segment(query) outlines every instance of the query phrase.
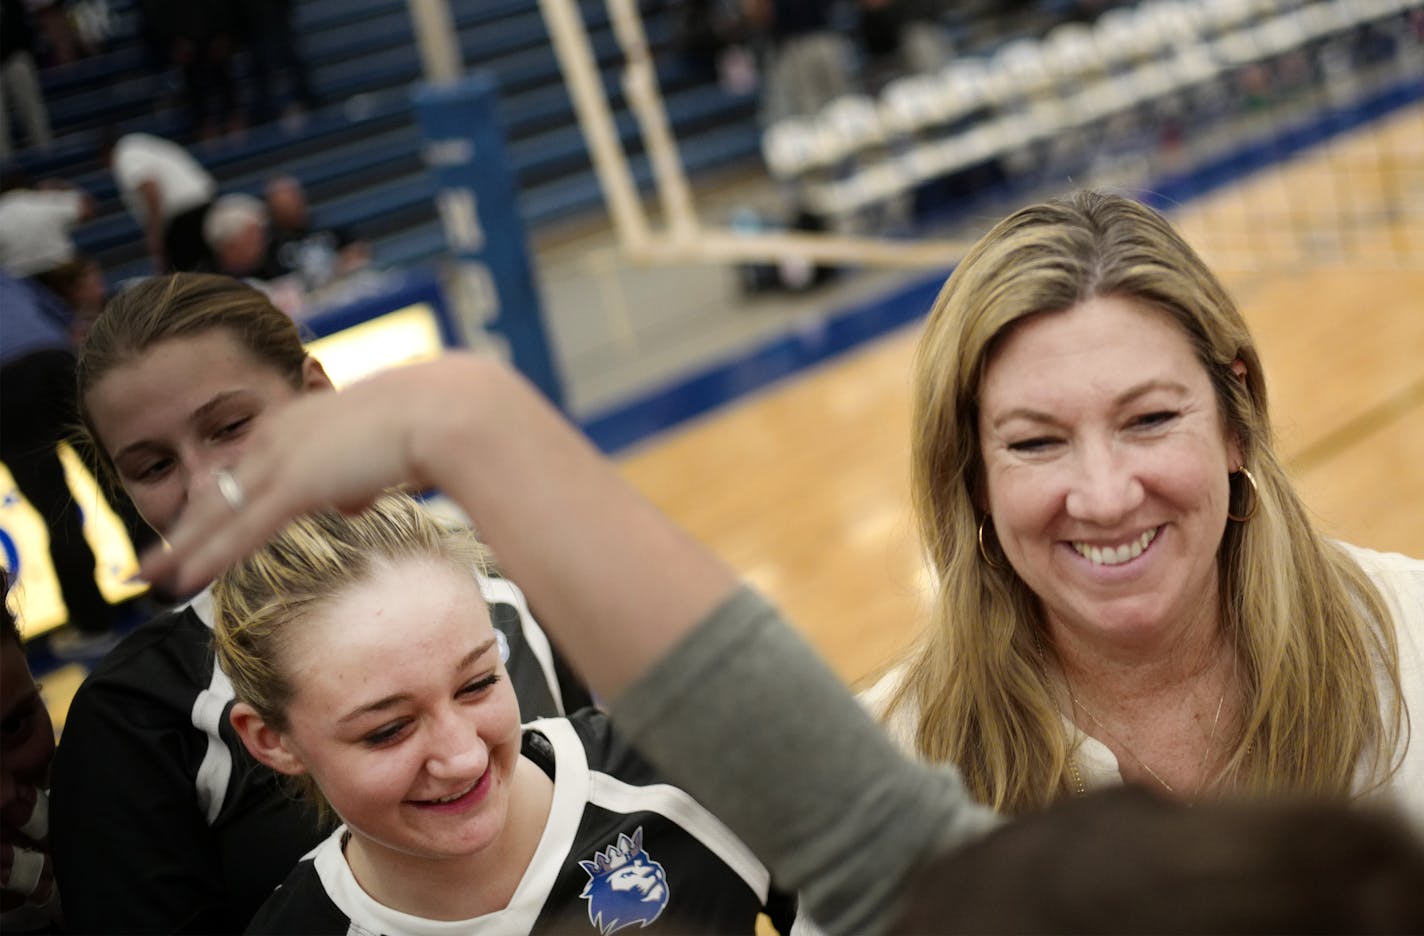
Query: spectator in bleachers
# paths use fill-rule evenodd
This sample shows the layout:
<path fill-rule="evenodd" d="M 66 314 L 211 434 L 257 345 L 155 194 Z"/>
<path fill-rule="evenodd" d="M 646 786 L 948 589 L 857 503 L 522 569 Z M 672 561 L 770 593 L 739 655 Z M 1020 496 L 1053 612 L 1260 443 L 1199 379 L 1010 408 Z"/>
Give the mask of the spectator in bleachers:
<path fill-rule="evenodd" d="M 231 194 L 218 197 L 204 219 L 204 238 L 213 257 L 216 271 L 231 276 L 244 279 L 271 280 L 290 272 L 277 268 L 270 262 L 269 233 L 267 210 L 261 200 L 246 194 Z"/>
<path fill-rule="evenodd" d="M 152 0 L 146 6 L 146 13 L 151 19 L 151 27 L 158 31 L 160 40 L 166 43 L 171 63 L 179 69 L 183 81 L 185 102 L 192 126 L 199 139 L 207 140 L 245 128 L 245 117 L 241 109 L 233 73 L 233 58 L 238 30 L 237 12 L 233 0 Z"/>
<path fill-rule="evenodd" d="M 292 177 L 279 177 L 268 182 L 266 203 L 248 194 L 237 193 L 221 196 L 214 203 L 204 219 L 204 237 L 213 258 L 213 269 L 227 275 L 250 280 L 270 281 L 291 276 L 301 290 L 314 290 L 369 264 L 369 245 L 353 238 L 342 228 L 312 228 L 309 210 L 301 184 Z"/>
<path fill-rule="evenodd" d="M 33 16 L 47 53 L 41 62 L 46 66 L 67 64 L 94 53 L 95 49 L 86 37 L 82 35 L 73 18 L 69 0 L 25 0 L 25 4 Z"/>
<path fill-rule="evenodd" d="M 149 65 L 166 97 L 182 85 L 171 59 L 172 36 L 170 25 L 164 21 L 163 12 L 167 0 L 134 0 L 132 9 L 136 19 L 136 36 L 145 51 Z M 167 107 L 177 103 L 170 98 L 163 102 Z"/>
<path fill-rule="evenodd" d="M 283 115 L 296 115 L 310 109 L 314 103 L 308 68 L 298 44 L 293 22 L 294 3 L 290 0 L 236 0 L 236 12 L 240 38 L 250 53 L 255 94 L 252 115 L 255 122 L 267 122 Z M 276 92 L 277 79 L 284 71 L 287 79 L 288 93 L 285 108 L 279 106 L 279 97 Z"/>
<path fill-rule="evenodd" d="M 747 50 L 748 26 L 746 15 L 739 0 L 688 0 L 680 6 L 678 27 L 678 47 L 685 61 L 705 77 L 717 77 L 723 87 L 736 92 L 750 90 L 756 83 L 755 67 Z"/>
<path fill-rule="evenodd" d="M 877 90 L 887 82 L 903 74 L 931 72 L 948 64 L 952 49 L 948 33 L 940 19 L 945 6 L 944 0 L 859 0 L 859 34 L 866 61 L 866 84 L 873 90 Z"/>
<path fill-rule="evenodd" d="M 831 100 L 856 88 L 855 58 L 850 42 L 832 26 L 830 5 L 819 0 L 744 0 L 746 14 L 752 27 L 760 32 L 765 44 L 763 119 L 768 125 L 783 117 L 812 115 Z"/>
<path fill-rule="evenodd" d="M 79 254 L 70 235 L 71 227 L 92 217 L 95 202 L 87 193 L 67 183 L 52 179 L 31 188 L 20 171 L 14 170 L 0 180 L 0 266 L 16 278 L 33 278 L 66 301 L 74 317 L 76 331 L 82 332 L 83 326 L 97 315 L 103 300 L 103 274 L 92 260 Z"/>
<path fill-rule="evenodd" d="M 0 181 L 0 265 L 15 277 L 37 276 L 72 261 L 76 252 L 69 230 L 75 225 L 92 217 L 94 206 L 93 198 L 81 189 L 58 180 L 50 180 L 40 184 L 31 184 L 23 170 L 6 170 Z"/>
<path fill-rule="evenodd" d="M 61 299 L 38 284 L 0 271 L 0 393 L 0 455 L 20 492 L 42 518 L 48 535 L 49 552 L 70 626 L 50 637 L 51 650 L 63 658 L 98 656 L 113 646 L 118 614 L 102 595 L 95 577 L 96 559 L 84 535 L 82 512 L 67 483 L 57 449 L 75 420 L 74 397 L 75 358 L 70 330 L 72 315 Z"/>
<path fill-rule="evenodd" d="M 279 176 L 269 181 L 265 193 L 270 219 L 270 240 L 271 262 L 277 267 L 288 271 L 299 272 L 308 288 L 317 288 L 336 278 L 366 267 L 371 261 L 370 245 L 345 228 L 313 226 L 308 200 L 301 182 L 292 176 Z"/>
<path fill-rule="evenodd" d="M 743 0 L 747 22 L 758 35 L 762 56 L 763 85 L 760 117 L 767 128 L 786 118 L 814 117 L 828 102 L 860 89 L 859 74 L 853 45 L 832 21 L 833 5 L 815 0 Z M 751 290 L 786 287 L 798 289 L 823 282 L 835 273 L 833 266 L 782 263 L 775 271 L 766 265 L 742 267 L 743 286 Z M 820 232 L 833 228 L 836 222 L 806 203 L 802 191 L 787 191 L 791 201 L 784 220 L 762 221 L 755 212 L 740 212 L 740 227 Z"/>
<path fill-rule="evenodd" d="M 34 147 L 47 148 L 52 140 L 48 114 L 42 94 L 37 71 L 34 32 L 23 0 L 0 0 L 0 158 L 8 158 L 13 148 L 9 123 L 9 111 L 12 107 L 20 118 L 26 133 L 25 144 Z"/>
<path fill-rule="evenodd" d="M 216 194 L 216 182 L 209 172 L 183 147 L 169 140 L 146 133 L 129 133 L 119 138 L 108 152 L 107 160 L 123 203 L 145 232 L 145 241 L 156 271 L 201 269 L 210 260 L 203 234 L 203 220 Z"/>

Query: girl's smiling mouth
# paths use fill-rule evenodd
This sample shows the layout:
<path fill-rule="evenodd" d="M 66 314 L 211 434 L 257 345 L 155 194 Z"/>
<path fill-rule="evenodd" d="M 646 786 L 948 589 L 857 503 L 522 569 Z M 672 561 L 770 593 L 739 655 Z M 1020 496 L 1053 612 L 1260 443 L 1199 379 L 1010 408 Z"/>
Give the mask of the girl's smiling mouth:
<path fill-rule="evenodd" d="M 421 808 L 445 811 L 462 809 L 481 798 L 489 785 L 490 772 L 487 770 L 480 778 L 465 789 L 437 799 L 415 800 L 406 801 L 411 805 Z"/>

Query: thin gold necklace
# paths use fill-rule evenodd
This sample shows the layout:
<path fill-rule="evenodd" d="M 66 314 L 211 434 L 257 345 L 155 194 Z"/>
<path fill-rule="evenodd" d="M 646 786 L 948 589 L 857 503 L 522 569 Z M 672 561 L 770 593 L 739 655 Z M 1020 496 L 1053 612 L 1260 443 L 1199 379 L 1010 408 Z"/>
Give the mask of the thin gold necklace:
<path fill-rule="evenodd" d="M 1090 710 L 1075 695 L 1065 673 L 1064 679 L 1070 698 L 1077 709 L 1081 711 L 1108 736 L 1108 739 L 1114 741 L 1125 751 L 1159 784 L 1170 794 L 1177 795 L 1177 791 L 1131 748 L 1114 733 Z M 1203 755 L 1197 771 L 1199 776 L 1203 776 L 1212 751 L 1219 726 L 1227 690 L 1224 689 L 1219 701 Z M 1077 780 L 1081 793 L 1082 789 L 1081 780 Z M 1076 774 L 1076 764 L 1073 772 Z"/>

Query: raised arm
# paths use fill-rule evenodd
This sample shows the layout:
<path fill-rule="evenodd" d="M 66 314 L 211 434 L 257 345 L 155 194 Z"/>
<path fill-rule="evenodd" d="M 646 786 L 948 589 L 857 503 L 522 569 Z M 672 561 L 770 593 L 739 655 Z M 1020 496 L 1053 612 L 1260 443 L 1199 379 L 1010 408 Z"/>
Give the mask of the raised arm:
<path fill-rule="evenodd" d="M 172 554 L 149 556 L 143 570 L 152 578 L 176 574 L 179 589 L 199 587 L 232 561 L 258 546 L 295 515 L 325 506 L 359 510 L 384 489 L 402 483 L 439 488 L 466 510 L 506 571 L 537 603 L 566 653 L 600 695 L 611 698 L 704 618 L 738 583 L 731 570 L 652 506 L 522 377 L 502 363 L 486 357 L 455 353 L 432 363 L 390 371 L 334 394 L 313 394 L 285 407 L 257 431 L 242 463 L 233 469 L 246 503 L 236 512 L 216 494 L 190 504 L 170 538 Z M 623 648 L 617 655 L 603 652 L 608 645 Z"/>

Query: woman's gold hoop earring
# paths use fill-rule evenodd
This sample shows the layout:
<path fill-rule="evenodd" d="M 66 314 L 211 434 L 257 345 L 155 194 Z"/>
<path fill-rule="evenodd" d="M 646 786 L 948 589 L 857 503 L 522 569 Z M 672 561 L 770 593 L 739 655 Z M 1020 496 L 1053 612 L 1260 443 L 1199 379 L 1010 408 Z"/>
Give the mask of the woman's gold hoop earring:
<path fill-rule="evenodd" d="M 992 568 L 1003 568 L 1003 563 L 997 562 L 991 557 L 986 547 L 984 534 L 985 526 L 991 519 L 991 515 L 987 514 L 982 518 L 978 528 L 978 546 L 980 554 L 986 564 Z"/>
<path fill-rule="evenodd" d="M 1260 501 L 1259 489 L 1253 475 L 1243 464 L 1236 472 L 1244 476 L 1249 484 L 1251 489 L 1249 511 L 1243 516 L 1237 516 L 1228 512 L 1228 519 L 1237 522 L 1247 522 L 1256 514 Z"/>

